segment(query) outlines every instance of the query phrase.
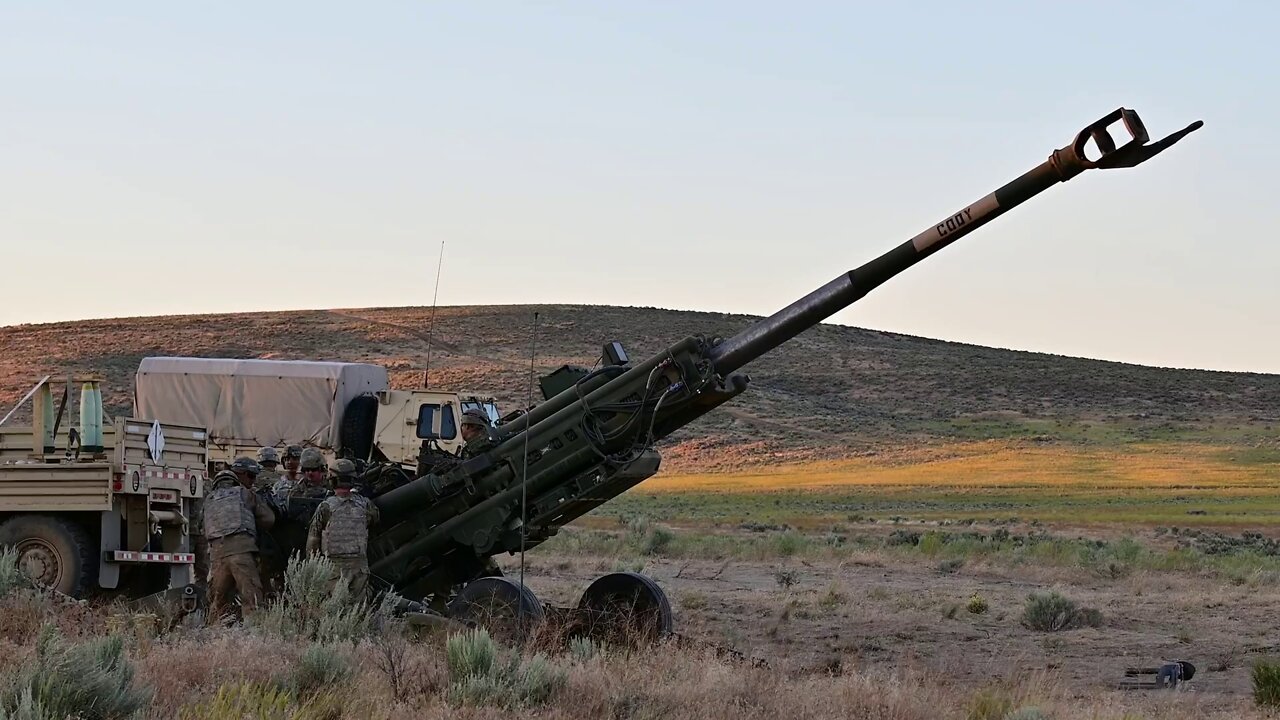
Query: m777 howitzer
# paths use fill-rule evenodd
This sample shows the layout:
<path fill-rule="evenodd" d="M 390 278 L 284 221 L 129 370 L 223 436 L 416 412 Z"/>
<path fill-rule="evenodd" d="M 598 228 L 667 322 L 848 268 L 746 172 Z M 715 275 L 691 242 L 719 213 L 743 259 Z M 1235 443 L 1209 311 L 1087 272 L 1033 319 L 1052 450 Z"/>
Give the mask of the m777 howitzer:
<path fill-rule="evenodd" d="M 1137 166 L 1200 127 L 1201 121 L 1152 144 L 1137 113 L 1121 108 L 1083 129 L 1071 144 L 1054 151 L 1048 160 L 870 262 L 840 276 L 769 317 L 759 320 L 728 339 L 689 336 L 642 362 L 631 362 L 618 343 L 606 344 L 602 367 L 591 372 L 564 368 L 542 379 L 545 402 L 502 420 L 493 430 L 493 447 L 475 457 L 444 462 L 417 479 L 373 493 L 382 522 L 371 530 L 368 553 L 372 578 L 406 597 L 419 598 L 453 616 L 489 624 L 516 616 L 540 617 L 545 610 L 527 588 L 512 579 L 495 576 L 492 556 L 524 552 L 547 540 L 561 527 L 657 473 L 661 460 L 653 445 L 748 389 L 748 378 L 737 370 L 853 303 L 889 279 L 1038 194 L 1085 171 Z M 578 608 L 566 612 L 591 624 L 629 616 L 643 630 L 659 634 L 671 630 L 671 610 L 663 593 L 652 580 L 634 573 L 615 573 L 596 580 L 585 592 Z M 1118 145 L 1109 132 L 1121 123 L 1132 138 Z M 1085 156 L 1090 140 L 1096 147 L 1096 158 Z"/>

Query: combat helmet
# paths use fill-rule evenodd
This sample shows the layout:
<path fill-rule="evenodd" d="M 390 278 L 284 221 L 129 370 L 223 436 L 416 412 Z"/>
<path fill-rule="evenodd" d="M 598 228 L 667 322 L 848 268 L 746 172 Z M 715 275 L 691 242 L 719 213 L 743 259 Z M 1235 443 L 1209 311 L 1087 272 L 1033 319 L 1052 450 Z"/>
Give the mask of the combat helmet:
<path fill-rule="evenodd" d="M 323 470 L 325 466 L 324 458 L 320 451 L 315 448 L 304 448 L 300 454 L 300 467 L 304 470 Z"/>
<path fill-rule="evenodd" d="M 479 409 L 472 408 L 467 410 L 462 414 L 461 423 L 462 426 L 471 425 L 478 426 L 486 429 L 490 427 L 490 421 L 486 413 Z"/>
<path fill-rule="evenodd" d="M 234 472 L 244 472 L 252 476 L 258 475 L 261 471 L 261 466 L 253 459 L 246 456 L 242 456 L 237 458 L 229 465 L 229 469 Z"/>
<path fill-rule="evenodd" d="M 301 458 L 303 453 L 303 448 L 299 445 L 290 445 L 285 449 L 284 459 L 293 458 Z"/>
<path fill-rule="evenodd" d="M 280 458 L 278 451 L 273 447 L 262 447 L 257 454 L 257 459 L 258 463 L 263 464 L 271 463 L 274 464 L 279 464 Z"/>
<path fill-rule="evenodd" d="M 356 468 L 354 463 L 349 459 L 341 458 L 334 461 L 330 467 L 335 476 L 334 482 L 335 486 L 339 486 L 348 487 L 354 485 L 355 481 Z"/>

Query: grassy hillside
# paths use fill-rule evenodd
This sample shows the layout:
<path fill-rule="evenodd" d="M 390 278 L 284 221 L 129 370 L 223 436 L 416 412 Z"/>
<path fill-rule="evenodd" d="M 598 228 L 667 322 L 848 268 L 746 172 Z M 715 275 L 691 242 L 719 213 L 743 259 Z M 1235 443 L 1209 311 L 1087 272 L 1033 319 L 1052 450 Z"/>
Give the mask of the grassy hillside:
<path fill-rule="evenodd" d="M 668 467 L 713 470 L 782 462 L 855 457 L 909 445 L 990 439 L 1105 447 L 1136 442 L 1168 441 L 1202 443 L 1237 448 L 1261 461 L 1275 461 L 1280 431 L 1280 376 L 1163 369 L 967 345 L 842 326 L 822 325 L 746 368 L 754 382 L 746 395 L 672 439 L 667 448 Z M 430 309 L 414 307 L 97 320 L 0 328 L 0 406 L 9 407 L 44 373 L 96 372 L 108 379 L 107 411 L 124 412 L 130 405 L 132 376 L 140 357 L 157 354 L 376 362 L 388 366 L 398 387 L 420 385 L 426 357 Z M 748 316 L 641 308 L 552 305 L 452 307 L 437 310 L 432 365 L 432 385 L 490 390 L 512 408 L 525 398 L 530 319 L 535 308 L 541 313 L 539 372 L 567 363 L 593 364 L 604 340 L 620 339 L 635 358 L 650 354 L 691 333 L 728 336 L 755 319 Z"/>

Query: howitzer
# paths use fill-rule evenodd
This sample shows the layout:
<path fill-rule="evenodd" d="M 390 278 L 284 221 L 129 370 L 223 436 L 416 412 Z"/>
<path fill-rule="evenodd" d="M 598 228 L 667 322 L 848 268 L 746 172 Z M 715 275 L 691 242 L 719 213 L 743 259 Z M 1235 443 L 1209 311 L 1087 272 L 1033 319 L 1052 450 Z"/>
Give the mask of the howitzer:
<path fill-rule="evenodd" d="M 661 461 L 654 444 L 745 391 L 750 381 L 740 368 L 851 304 L 891 278 L 1045 190 L 1089 170 L 1135 167 L 1203 125 L 1200 121 L 1153 144 L 1136 112 L 1121 108 L 1083 129 L 1071 144 L 1052 152 L 1048 160 L 877 258 L 849 272 L 727 339 L 691 335 L 642 362 L 632 362 L 618 343 L 607 343 L 599 370 L 564 368 L 542 379 L 544 402 L 501 420 L 492 430 L 492 447 L 476 455 L 437 465 L 433 471 L 374 495 L 383 519 L 368 540 L 371 576 L 405 596 L 423 599 L 458 616 L 475 616 L 479 607 L 539 615 L 543 610 L 527 587 L 496 576 L 492 556 L 535 548 L 567 524 L 657 473 Z M 584 594 L 580 610 L 602 613 L 621 602 L 658 632 L 671 629 L 670 608 L 660 589 L 650 579 L 628 572 L 602 576 Z M 1118 145 L 1109 130 L 1121 123 L 1131 138 Z M 1088 158 L 1090 141 L 1096 148 L 1096 157 Z"/>

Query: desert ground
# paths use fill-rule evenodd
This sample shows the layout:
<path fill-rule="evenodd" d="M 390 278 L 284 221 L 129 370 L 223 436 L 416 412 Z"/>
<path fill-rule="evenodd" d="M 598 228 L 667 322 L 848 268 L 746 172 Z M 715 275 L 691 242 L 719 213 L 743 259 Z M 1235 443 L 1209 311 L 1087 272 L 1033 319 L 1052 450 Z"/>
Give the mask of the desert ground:
<path fill-rule="evenodd" d="M 748 394 L 665 443 L 660 474 L 571 525 L 523 558 L 526 582 L 545 604 L 573 605 L 593 576 L 617 570 L 643 571 L 657 580 L 672 601 L 677 636 L 653 648 L 600 647 L 584 642 L 492 648 L 479 636 L 413 638 L 376 611 L 355 618 L 299 578 L 294 593 L 233 628 L 199 627 L 137 612 L 108 597 L 72 604 L 0 576 L 0 717 L 55 717 L 242 718 L 577 717 L 644 718 L 1241 718 L 1273 716 L 1256 694 L 1271 686 L 1254 676 L 1280 658 L 1280 454 L 1280 376 L 1159 369 L 960 345 L 853 328 L 821 326 L 752 366 Z M 1 328 L 0 404 L 8 408 L 41 374 L 93 371 L 108 379 L 108 413 L 128 412 L 131 375 L 141 357 L 159 354 L 352 360 L 387 364 L 400 387 L 422 382 L 426 308 L 378 308 L 191 318 L 126 319 Z M 490 390 L 509 407 L 520 405 L 527 379 L 525 308 L 444 308 L 433 331 L 433 385 Z M 568 363 L 591 365 L 602 341 L 622 338 L 638 357 L 690 333 L 729 334 L 752 318 L 643 308 L 541 307 L 545 333 L 540 372 Z M 1197 674 L 1177 690 L 1121 689 L 1125 668 L 1191 661 Z M 116 700 L 86 711 L 69 678 L 88 677 Z M 521 572 L 520 557 L 498 558 L 508 575 Z"/>
<path fill-rule="evenodd" d="M 476 680 L 461 642 L 434 635 L 407 640 L 394 621 L 343 620 L 347 611 L 307 587 L 228 628 L 172 624 L 106 599 L 74 605 L 7 586 L 0 562 L 0 671 L 11 684 L 0 695 L 0 707 L 20 707 L 21 679 L 40 665 L 41 626 L 60 627 L 65 647 L 118 636 L 142 717 L 267 717 L 562 717 L 1143 718 L 1272 717 L 1255 699 L 1254 666 L 1280 657 L 1280 548 L 1269 465 L 1247 462 L 1197 446 L 1166 448 L 1181 480 L 1152 480 L 1154 463 L 1136 463 L 1132 450 L 1115 452 L 1091 474 L 1011 479 L 1023 465 L 1051 465 L 1041 445 L 998 441 L 847 463 L 800 464 L 749 473 L 671 473 L 602 508 L 525 555 L 524 580 L 546 605 L 573 606 L 594 576 L 620 570 L 644 572 L 664 587 L 674 609 L 676 637 L 642 649 L 540 640 L 502 649 Z M 1197 674 L 1178 689 L 1123 689 L 1126 668 L 1191 661 Z M 1044 617 L 1031 612 L 1052 592 L 1068 603 Z M 520 574 L 520 557 L 500 558 L 506 575 Z M 1132 467 L 1146 467 L 1141 484 L 1125 476 Z M 938 486 L 937 472 L 961 479 L 953 486 Z M 338 621 L 308 625 L 307 617 L 337 617 Z M 956 463 L 982 470 L 958 473 Z"/>

